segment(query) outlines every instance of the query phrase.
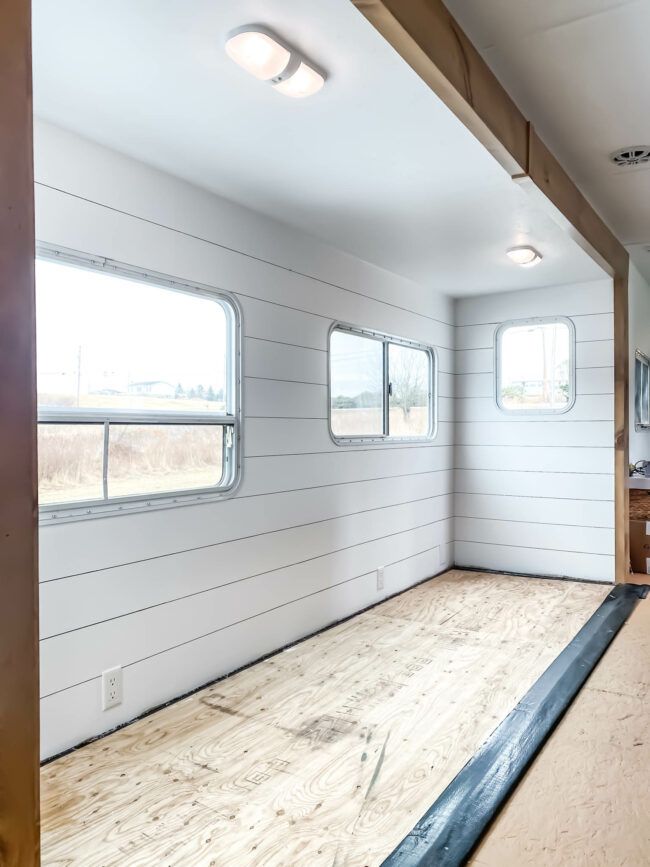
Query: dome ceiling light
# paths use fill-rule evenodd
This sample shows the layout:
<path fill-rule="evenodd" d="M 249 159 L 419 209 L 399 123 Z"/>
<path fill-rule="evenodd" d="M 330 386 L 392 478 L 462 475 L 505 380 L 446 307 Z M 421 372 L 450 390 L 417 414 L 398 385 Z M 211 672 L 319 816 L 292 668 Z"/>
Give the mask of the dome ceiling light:
<path fill-rule="evenodd" d="M 542 255 L 531 246 L 517 246 L 507 250 L 506 254 L 512 262 L 521 266 L 531 266 L 538 263 L 542 259 Z"/>

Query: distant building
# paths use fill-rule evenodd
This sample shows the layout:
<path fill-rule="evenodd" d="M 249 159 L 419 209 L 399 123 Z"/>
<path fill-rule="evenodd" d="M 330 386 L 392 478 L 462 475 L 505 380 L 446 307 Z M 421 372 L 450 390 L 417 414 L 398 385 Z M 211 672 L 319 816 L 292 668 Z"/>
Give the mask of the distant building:
<path fill-rule="evenodd" d="M 128 386 L 128 394 L 146 395 L 154 397 L 169 398 L 175 397 L 175 387 L 168 382 L 155 380 L 153 381 L 146 381 L 130 383 Z"/>

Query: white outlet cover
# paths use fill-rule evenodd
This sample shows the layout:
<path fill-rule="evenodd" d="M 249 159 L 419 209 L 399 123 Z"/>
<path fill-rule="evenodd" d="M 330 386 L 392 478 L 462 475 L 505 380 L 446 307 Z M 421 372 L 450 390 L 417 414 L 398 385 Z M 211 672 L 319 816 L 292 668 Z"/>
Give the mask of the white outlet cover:
<path fill-rule="evenodd" d="M 116 667 L 103 671 L 101 676 L 102 692 L 102 708 L 105 711 L 122 703 L 123 698 L 122 675 L 122 669 L 120 665 Z"/>

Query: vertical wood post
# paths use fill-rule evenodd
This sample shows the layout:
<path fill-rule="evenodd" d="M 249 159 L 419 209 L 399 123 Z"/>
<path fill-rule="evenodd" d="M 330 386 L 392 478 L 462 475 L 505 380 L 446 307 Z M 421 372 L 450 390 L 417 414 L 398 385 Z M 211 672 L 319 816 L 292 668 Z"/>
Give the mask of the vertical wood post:
<path fill-rule="evenodd" d="M 39 776 L 36 446 L 33 176 L 31 62 L 31 0 L 0 0 L 0 107 L 2 120 L 0 136 L 0 867 L 32 867 L 39 864 Z"/>
<path fill-rule="evenodd" d="M 615 405 L 614 409 L 615 425 L 615 573 L 617 582 L 628 582 L 630 575 L 629 495 L 628 485 L 629 467 L 629 336 L 628 313 L 628 267 L 620 270 L 614 275 L 614 347 Z"/>

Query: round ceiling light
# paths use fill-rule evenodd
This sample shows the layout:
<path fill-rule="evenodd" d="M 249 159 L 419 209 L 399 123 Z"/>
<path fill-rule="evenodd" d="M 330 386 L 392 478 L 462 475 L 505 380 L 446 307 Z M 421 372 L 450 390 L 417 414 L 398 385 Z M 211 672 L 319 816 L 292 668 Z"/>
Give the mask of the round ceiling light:
<path fill-rule="evenodd" d="M 528 246 L 517 246 L 507 250 L 506 254 L 512 262 L 521 266 L 531 266 L 541 261 L 542 255 L 532 247 Z"/>

